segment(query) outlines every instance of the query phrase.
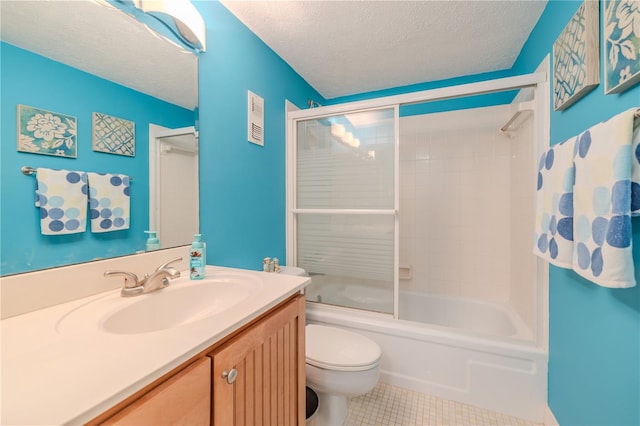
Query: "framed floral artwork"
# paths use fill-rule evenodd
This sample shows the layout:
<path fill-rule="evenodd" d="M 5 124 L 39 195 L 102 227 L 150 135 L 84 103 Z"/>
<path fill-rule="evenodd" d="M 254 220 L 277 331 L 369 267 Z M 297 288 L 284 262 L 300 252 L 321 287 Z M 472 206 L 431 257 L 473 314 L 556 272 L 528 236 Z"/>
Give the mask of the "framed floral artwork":
<path fill-rule="evenodd" d="M 17 130 L 18 135 L 17 150 L 23 152 L 72 158 L 77 158 L 77 121 L 75 117 L 23 105 L 17 105 Z"/>
<path fill-rule="evenodd" d="M 97 112 L 93 112 L 92 116 L 93 138 L 93 151 L 128 156 L 135 156 L 135 122 Z"/>
<path fill-rule="evenodd" d="M 603 35 L 604 54 L 605 94 L 619 93 L 640 82 L 640 0 L 604 0 Z"/>
<path fill-rule="evenodd" d="M 599 42 L 599 1 L 585 0 L 580 6 L 553 44 L 553 86 L 554 110 L 564 110 L 570 106 L 596 87 L 600 81 Z"/>

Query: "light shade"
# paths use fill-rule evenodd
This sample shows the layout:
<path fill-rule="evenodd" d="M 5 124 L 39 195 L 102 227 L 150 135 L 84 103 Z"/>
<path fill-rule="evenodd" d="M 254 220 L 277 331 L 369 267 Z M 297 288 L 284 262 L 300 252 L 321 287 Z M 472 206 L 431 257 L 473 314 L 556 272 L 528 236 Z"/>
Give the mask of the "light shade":
<path fill-rule="evenodd" d="M 164 15 L 172 20 L 181 36 L 196 49 L 203 52 L 206 50 L 206 33 L 204 20 L 195 7 L 189 0 L 133 0 L 135 7 L 151 15 Z"/>

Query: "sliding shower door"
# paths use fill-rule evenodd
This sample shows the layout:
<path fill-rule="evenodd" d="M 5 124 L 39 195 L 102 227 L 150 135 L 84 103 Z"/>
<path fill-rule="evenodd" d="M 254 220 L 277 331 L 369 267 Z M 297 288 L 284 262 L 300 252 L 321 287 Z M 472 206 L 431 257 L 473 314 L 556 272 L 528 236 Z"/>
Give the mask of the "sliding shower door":
<path fill-rule="evenodd" d="M 387 313 L 394 313 L 394 295 L 397 224 L 396 170 L 397 140 L 396 130 L 397 108 L 387 108 L 296 121 L 295 133 L 295 182 L 293 194 L 292 216 L 295 235 L 295 260 L 297 265 L 307 270 L 313 279 L 307 291 L 307 300 L 341 306 Z"/>

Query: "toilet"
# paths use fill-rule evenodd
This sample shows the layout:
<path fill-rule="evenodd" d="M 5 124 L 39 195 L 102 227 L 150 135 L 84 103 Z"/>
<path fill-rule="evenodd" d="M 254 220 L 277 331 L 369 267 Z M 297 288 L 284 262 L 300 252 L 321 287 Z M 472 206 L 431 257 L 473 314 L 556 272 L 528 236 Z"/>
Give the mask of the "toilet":
<path fill-rule="evenodd" d="M 360 334 L 336 327 L 314 324 L 306 324 L 306 384 L 318 394 L 319 404 L 313 420 L 316 426 L 339 426 L 343 424 L 347 414 L 347 397 L 357 396 L 370 392 L 378 383 L 380 372 L 381 349 L 376 342 Z M 307 276 L 306 270 L 300 268 L 287 266 L 282 268 L 281 273 L 293 275 Z"/>
<path fill-rule="evenodd" d="M 377 385 L 380 373 L 379 368 L 381 356 L 381 350 L 377 343 L 366 337 L 357 333 L 334 327 L 314 324 L 307 324 L 306 329 L 306 375 L 307 385 L 319 394 L 319 406 L 315 416 L 315 424 L 319 426 L 327 426 L 342 425 L 347 415 L 347 397 L 358 396 L 369 392 Z"/>

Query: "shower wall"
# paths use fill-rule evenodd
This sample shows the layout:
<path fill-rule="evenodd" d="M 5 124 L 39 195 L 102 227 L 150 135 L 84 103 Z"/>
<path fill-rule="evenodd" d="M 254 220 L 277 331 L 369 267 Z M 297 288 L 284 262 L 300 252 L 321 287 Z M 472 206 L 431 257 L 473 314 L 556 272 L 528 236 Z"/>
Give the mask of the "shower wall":
<path fill-rule="evenodd" d="M 400 118 L 400 267 L 411 266 L 411 277 L 399 280 L 401 289 L 439 295 L 477 299 L 511 305 L 530 329 L 534 331 L 535 293 L 535 260 L 531 252 L 531 233 L 533 217 L 533 133 L 531 117 L 522 119 L 517 132 L 507 135 L 497 131 L 510 117 L 509 105 L 498 106 Z"/>

